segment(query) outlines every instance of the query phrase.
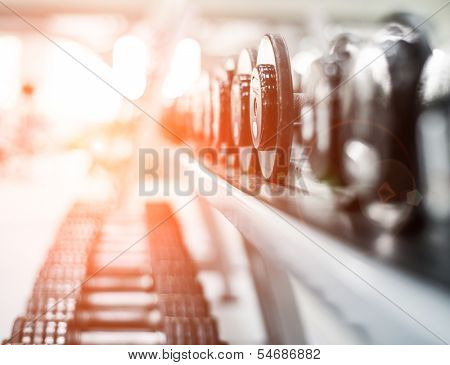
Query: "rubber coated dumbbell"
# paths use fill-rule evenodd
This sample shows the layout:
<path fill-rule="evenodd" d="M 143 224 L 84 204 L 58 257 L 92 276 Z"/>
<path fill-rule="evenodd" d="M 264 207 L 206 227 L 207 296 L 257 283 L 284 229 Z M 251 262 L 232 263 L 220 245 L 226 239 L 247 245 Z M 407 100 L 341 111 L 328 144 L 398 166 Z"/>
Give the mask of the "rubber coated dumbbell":
<path fill-rule="evenodd" d="M 15 320 L 12 331 L 12 334 L 9 340 L 4 341 L 4 344 L 21 344 L 26 345 L 37 344 L 35 345 L 45 344 L 52 345 L 57 344 L 62 345 L 67 343 L 68 323 L 67 321 L 39 320 L 32 318 L 19 317 Z"/>
<path fill-rule="evenodd" d="M 200 295 L 178 295 L 167 294 L 163 297 L 159 296 L 154 296 L 154 302 L 139 306 L 130 304 L 125 306 L 123 300 L 114 302 L 113 300 L 103 304 L 94 304 L 83 301 L 78 305 L 73 317 L 74 321 L 78 329 L 99 329 L 99 328 L 112 330 L 123 329 L 139 329 L 156 330 L 160 328 L 165 317 L 169 316 L 198 317 L 208 317 L 208 310 L 204 298 Z M 109 299 L 114 299 L 111 295 Z"/>
<path fill-rule="evenodd" d="M 369 219 L 386 229 L 397 229 L 404 225 L 413 215 L 416 198 L 418 175 L 416 140 L 417 116 L 420 109 L 420 101 L 418 97 L 418 87 L 421 73 L 424 65 L 431 52 L 426 35 L 415 27 L 411 17 L 406 15 L 395 15 L 387 20 L 385 27 L 375 36 L 373 41 L 360 51 L 351 74 L 355 74 L 354 79 L 347 84 L 347 94 L 342 96 L 351 100 L 343 103 L 349 107 L 344 112 L 349 123 L 349 137 L 343 148 L 343 171 L 347 184 L 352 185 L 357 189 L 362 210 Z"/>
<path fill-rule="evenodd" d="M 258 155 L 256 150 L 253 145 L 252 136 L 250 126 L 250 88 L 252 72 L 256 65 L 256 50 L 247 48 L 241 51 L 238 60 L 235 74 L 232 81 L 231 94 L 231 119 L 232 133 L 234 145 L 238 148 L 238 162 L 240 167 L 244 172 L 253 174 L 259 171 Z"/>
<path fill-rule="evenodd" d="M 250 88 L 250 127 L 253 144 L 258 152 L 259 163 L 262 175 L 267 179 L 276 182 L 282 182 L 288 174 L 295 112 L 294 107 L 294 97 L 290 63 L 288 50 L 284 40 L 280 35 L 268 34 L 263 37 L 259 45 L 255 68 L 252 73 Z"/>
<path fill-rule="evenodd" d="M 70 344 L 74 345 L 79 344 L 187 344 L 218 344 L 219 342 L 216 323 L 214 319 L 209 317 L 199 318 L 171 317 L 166 317 L 159 328 L 153 331 L 141 329 L 120 329 L 112 331 L 106 331 L 103 329 L 79 329 L 73 321 L 56 321 L 40 320 L 36 321 L 21 317 L 16 320 L 14 324 L 11 338 L 4 343 L 15 344 L 46 344 L 50 345 L 57 344 Z"/>
<path fill-rule="evenodd" d="M 224 162 L 229 166 L 234 166 L 236 161 L 236 150 L 233 145 L 233 141 L 231 121 L 231 86 L 236 68 L 236 58 L 230 57 L 226 60 L 224 68 L 217 68 L 211 81 L 211 99 L 212 113 L 211 146 L 216 149 L 219 158 L 219 162 Z"/>
<path fill-rule="evenodd" d="M 354 62 L 361 46 L 362 40 L 354 34 L 345 33 L 336 37 L 331 43 L 329 52 L 316 60 L 310 65 L 309 70 L 302 81 L 302 88 L 305 98 L 305 104 L 301 115 L 300 136 L 300 144 L 305 149 L 311 170 L 315 177 L 327 182 L 331 185 L 343 186 L 341 159 L 343 146 L 348 135 L 348 125 L 342 113 L 341 84 L 348 82 Z"/>
<path fill-rule="evenodd" d="M 420 89 L 421 109 L 418 119 L 418 141 L 419 163 L 419 192 L 424 195 L 424 204 L 420 205 L 424 208 L 426 214 L 433 220 L 439 222 L 450 222 L 450 205 L 448 201 L 448 186 L 450 186 L 450 55 L 439 49 L 434 49 L 432 54 L 428 59 L 421 76 Z"/>
<path fill-rule="evenodd" d="M 207 147 L 211 146 L 212 142 L 212 128 L 213 120 L 212 97 L 212 77 L 209 72 L 205 72 L 203 79 L 201 80 L 201 84 L 199 93 L 198 98 L 202 108 L 201 112 L 199 124 L 201 125 L 201 131 L 200 133 L 201 139 L 196 141 L 200 147 Z"/>
<path fill-rule="evenodd" d="M 193 121 L 192 119 L 193 127 L 193 136 L 197 146 L 201 147 L 208 144 L 211 135 L 210 131 L 211 125 L 210 112 L 210 80 L 209 73 L 203 70 L 198 81 L 195 85 L 192 92 L 192 105 Z M 207 118 L 209 122 L 206 122 Z"/>
<path fill-rule="evenodd" d="M 217 326 L 215 320 L 209 317 L 203 318 L 192 318 L 166 317 L 164 325 L 164 331 L 166 335 L 166 343 L 170 345 L 176 345 L 183 344 L 192 345 L 196 344 L 209 345 L 219 344 Z"/>
<path fill-rule="evenodd" d="M 77 328 L 72 321 L 54 321 L 40 320 L 36 321 L 32 319 L 19 317 L 14 324 L 11 338 L 4 342 L 10 344 L 25 344 L 23 345 L 36 344 L 60 345 L 69 344 L 73 345 L 82 344 L 160 344 L 166 343 L 166 337 L 164 333 L 160 331 L 129 331 L 125 330 L 121 331 L 88 330 L 82 331 Z"/>

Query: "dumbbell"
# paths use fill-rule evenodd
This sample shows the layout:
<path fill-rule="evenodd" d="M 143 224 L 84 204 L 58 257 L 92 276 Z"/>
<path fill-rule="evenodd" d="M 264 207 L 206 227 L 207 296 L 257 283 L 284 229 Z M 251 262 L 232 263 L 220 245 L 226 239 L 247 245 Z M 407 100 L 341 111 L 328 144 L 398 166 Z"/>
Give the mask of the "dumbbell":
<path fill-rule="evenodd" d="M 210 124 L 205 124 L 206 114 L 210 112 L 210 102 L 206 103 L 207 99 L 209 96 L 209 90 L 210 86 L 209 73 L 203 70 L 192 91 L 192 120 L 193 136 L 195 140 L 197 146 L 202 147 L 204 144 L 209 142 L 209 137 L 210 135 L 209 130 L 205 131 L 206 127 L 210 128 Z"/>
<path fill-rule="evenodd" d="M 72 321 L 79 330 L 132 330 L 156 330 L 162 326 L 164 317 L 171 316 L 196 317 L 205 317 L 209 316 L 207 303 L 201 294 L 161 294 L 129 291 L 125 292 L 93 292 L 89 290 L 82 292 L 82 298 L 77 300 L 73 296 L 66 298 L 57 298 L 53 295 L 31 298 L 26 315 L 33 321 Z"/>
<path fill-rule="evenodd" d="M 108 291 L 148 291 L 152 289 L 154 285 L 154 281 L 152 275 L 148 272 L 144 272 L 136 274 L 114 275 L 106 273 L 98 272 L 83 284 L 83 290 L 88 290 L 93 292 Z"/>
<path fill-rule="evenodd" d="M 36 320 L 42 319 L 51 320 L 71 320 L 74 318 L 77 301 L 77 297 L 72 296 L 59 298 L 49 295 L 42 295 L 40 296 L 35 296 L 31 298 L 27 306 L 27 310 L 26 314 L 27 316 Z"/>
<path fill-rule="evenodd" d="M 162 324 L 165 317 L 175 317 L 197 318 L 209 316 L 208 307 L 206 302 L 202 295 L 194 294 L 183 295 L 177 294 L 165 294 L 163 295 L 154 295 L 148 298 L 146 303 L 141 299 L 143 305 L 137 306 L 136 302 L 126 301 L 125 298 L 115 298 L 111 295 L 102 301 L 99 297 L 94 297 L 80 302 L 75 313 L 74 320 L 77 327 L 81 329 L 93 329 L 98 328 L 121 329 L 125 328 L 132 329 L 158 329 Z"/>
<path fill-rule="evenodd" d="M 164 260 L 182 260 L 186 258 L 187 255 L 186 248 L 173 245 L 165 245 L 151 244 L 149 250 L 150 248 L 150 256 L 153 257 Z"/>
<path fill-rule="evenodd" d="M 142 292 L 130 292 L 129 295 L 134 296 L 134 301 L 129 300 L 124 293 L 86 293 L 86 298 L 80 301 L 74 316 L 74 320 L 78 328 L 83 329 L 107 328 L 116 330 L 125 328 L 132 329 L 143 329 L 154 330 L 160 327 L 165 316 L 175 313 L 184 313 L 194 316 L 203 315 L 207 315 L 203 303 L 202 297 L 198 295 L 193 296 L 201 299 L 197 302 L 191 300 L 193 299 L 183 301 L 175 299 L 174 303 L 167 303 L 162 300 L 160 296 L 153 293 L 146 293 L 147 300 Z M 190 295 L 182 295 L 183 299 L 188 298 Z M 169 301 L 172 295 L 168 295 Z M 140 295 L 140 299 L 135 296 Z M 166 313 L 168 309 L 171 313 Z"/>
<path fill-rule="evenodd" d="M 35 317 L 51 319 L 57 318 L 62 319 L 72 318 L 77 304 L 80 300 L 81 296 L 81 290 L 76 290 L 72 292 L 66 292 L 58 290 L 46 290 L 48 291 L 35 290 L 28 302 L 26 314 Z"/>
<path fill-rule="evenodd" d="M 121 290 L 113 291 L 95 291 L 88 289 L 84 289 L 81 297 L 77 302 L 78 308 L 96 309 L 125 309 L 148 310 L 159 309 L 163 316 L 204 316 L 208 315 L 208 307 L 206 301 L 201 293 L 159 293 L 155 291 L 131 290 L 125 291 Z"/>
<path fill-rule="evenodd" d="M 159 344 L 178 345 L 182 344 L 189 345 L 208 345 L 219 344 L 219 342 L 216 322 L 211 317 L 197 318 L 171 317 L 165 317 L 163 325 L 159 330 L 151 331 L 138 331 L 134 330 L 118 332 L 118 331 L 109 332 L 90 330 L 92 331 L 73 330 L 68 333 L 68 344 L 112 344 L 116 343 L 121 344 Z"/>
<path fill-rule="evenodd" d="M 191 260 L 184 258 L 180 260 L 154 260 L 147 262 L 145 266 L 132 261 L 120 262 L 120 258 L 107 265 L 92 265 L 88 267 L 88 277 L 92 277 L 85 285 L 88 287 L 94 287 L 98 290 L 112 288 L 128 287 L 139 288 L 143 291 L 153 287 L 155 279 L 162 276 L 169 276 L 177 278 L 182 281 L 189 280 L 194 280 L 197 271 Z"/>
<path fill-rule="evenodd" d="M 179 142 L 179 140 L 174 137 L 174 134 L 179 137 L 183 136 L 183 129 L 180 132 L 178 122 L 181 117 L 180 111 L 178 107 L 178 97 L 170 100 L 166 101 L 166 104 L 162 108 L 160 119 L 161 123 L 166 127 L 161 129 L 162 135 L 167 138 Z"/>
<path fill-rule="evenodd" d="M 38 329 L 43 327 L 39 324 L 53 322 L 57 323 L 71 321 L 76 329 L 76 334 L 86 333 L 88 339 L 80 340 L 89 343 L 96 343 L 97 341 L 93 339 L 94 333 L 104 332 L 109 342 L 112 338 L 107 335 L 105 331 L 121 332 L 120 343 L 128 343 L 129 339 L 126 333 L 140 331 L 145 334 L 157 331 L 164 327 L 164 323 L 168 316 L 186 316 L 192 320 L 199 318 L 208 322 L 208 314 L 207 305 L 202 296 L 198 295 L 191 296 L 177 295 L 173 299 L 171 295 L 159 296 L 159 303 L 154 295 L 152 300 L 147 301 L 147 307 L 141 299 L 140 306 L 136 306 L 137 301 L 121 301 L 114 297 L 104 298 L 90 298 L 90 301 L 80 301 L 76 311 L 70 311 L 65 308 L 59 308 L 60 302 L 56 311 L 43 307 L 28 311 L 29 325 L 24 327 L 34 327 L 35 322 Z M 27 344 L 31 343 L 62 344 L 67 343 L 67 339 L 47 338 L 56 333 L 55 329 L 56 325 L 50 326 L 52 330 L 38 331 L 27 330 L 22 333 L 28 337 L 22 337 L 16 321 L 13 331 L 13 343 L 20 343 Z M 35 312 L 45 311 L 41 314 L 36 317 Z M 98 296 L 105 293 L 92 293 Z M 185 338 L 184 343 L 191 343 Z M 74 343 L 72 338 L 68 343 Z M 192 330 L 188 328 L 186 333 Z M 147 338 L 143 335 L 142 339 Z"/>
<path fill-rule="evenodd" d="M 162 122 L 167 127 L 163 129 L 164 135 L 179 144 L 180 139 L 187 139 L 191 137 L 192 117 L 190 107 L 191 100 L 189 95 L 184 94 L 175 98 L 163 109 Z"/>
<path fill-rule="evenodd" d="M 204 296 L 199 294 L 162 294 L 164 293 L 158 295 L 158 306 L 164 316 L 169 317 L 205 317 L 209 316 L 209 306 Z"/>
<path fill-rule="evenodd" d="M 46 291 L 34 291 L 32 296 L 28 302 L 26 313 L 26 317 L 32 319 L 33 321 L 42 320 L 55 320 L 59 321 L 66 320 L 64 321 L 72 320 L 75 316 L 76 305 L 80 297 L 80 291 L 65 293 L 53 290 Z"/>
<path fill-rule="evenodd" d="M 14 324 L 11 338 L 4 343 L 13 344 L 70 344 L 74 345 L 79 344 L 168 344 L 172 345 L 179 344 L 219 344 L 216 322 L 211 317 L 199 318 L 169 317 L 164 319 L 162 326 L 157 330 L 153 331 L 139 330 L 133 329 L 127 330 L 107 331 L 99 329 L 97 330 L 84 330 L 77 328 L 75 323 L 71 321 L 50 321 L 44 320 L 34 321 L 31 319 L 21 317 L 16 319 Z"/>
<path fill-rule="evenodd" d="M 56 297 L 64 297 L 70 295 L 74 293 L 76 294 L 79 289 L 82 280 L 64 279 L 40 279 L 39 277 L 34 286 L 32 295 L 39 295 L 43 294 L 50 293 Z"/>
<path fill-rule="evenodd" d="M 178 226 L 178 222 L 173 216 L 173 211 L 169 203 L 162 202 L 156 202 L 152 203 L 146 204 L 145 211 L 145 215 L 146 223 L 150 226 L 154 226 L 158 225 L 163 226 L 169 225 Z"/>
<path fill-rule="evenodd" d="M 164 324 L 164 330 L 166 337 L 166 344 L 171 345 L 178 345 L 182 344 L 193 345 L 198 344 L 209 345 L 220 344 L 218 337 L 217 325 L 214 319 L 210 317 L 200 318 L 166 317 Z"/>
<path fill-rule="evenodd" d="M 198 84 L 196 84 L 192 92 L 192 129 L 191 138 L 195 141 L 196 145 L 200 145 L 203 138 L 203 129 L 202 118 L 203 110 L 202 99 L 203 95 L 200 92 L 200 88 Z"/>
<path fill-rule="evenodd" d="M 102 237 L 90 247 L 90 254 L 101 254 L 114 253 L 119 254 L 125 251 L 134 254 L 148 255 L 149 251 L 148 243 L 143 240 L 138 242 L 135 245 L 135 238 L 141 236 L 141 234 L 134 234 L 132 235 L 123 235 L 120 237 L 117 236 L 113 237 Z"/>
<path fill-rule="evenodd" d="M 197 96 L 197 102 L 201 105 L 201 109 L 195 111 L 195 115 L 197 119 L 197 123 L 201 130 L 199 131 L 200 139 L 197 139 L 198 147 L 207 147 L 211 146 L 212 142 L 212 127 L 213 121 L 212 98 L 212 76 L 210 72 L 205 71 L 201 79 Z"/>
<path fill-rule="evenodd" d="M 155 250 L 167 248 L 168 249 L 179 250 L 185 252 L 185 248 L 182 242 L 181 234 L 182 233 L 178 232 L 177 225 L 167 221 L 155 228 L 156 225 L 149 224 L 149 230 L 148 241 L 150 250 L 156 249 Z"/>
<path fill-rule="evenodd" d="M 125 345 L 157 345 L 166 344 L 166 337 L 164 332 L 160 330 L 155 331 L 137 330 L 117 330 L 113 331 L 99 330 L 79 330 L 75 328 L 67 334 L 67 344 L 72 345 Z"/>
<path fill-rule="evenodd" d="M 421 109 L 418 119 L 418 141 L 419 163 L 419 190 L 424 196 L 424 202 L 423 206 L 426 214 L 434 221 L 446 223 L 450 220 L 449 188 L 450 184 L 450 67 L 450 55 L 439 49 L 434 49 L 432 54 L 428 59 L 423 70 L 419 88 L 421 104 Z"/>
<path fill-rule="evenodd" d="M 17 326 L 25 328 L 22 337 L 12 336 L 15 343 L 111 343 L 115 341 L 122 343 L 140 343 L 132 334 L 141 333 L 140 342 L 155 343 L 150 338 L 160 337 L 164 328 L 169 335 L 174 327 L 178 331 L 185 325 L 183 341 L 187 343 L 217 343 L 217 339 L 210 339 L 211 325 L 207 305 L 202 293 L 202 287 L 196 279 L 196 269 L 183 245 L 177 221 L 172 218 L 155 230 L 155 235 L 152 240 L 137 249 L 134 247 L 122 254 L 124 261 L 114 260 L 112 264 L 112 271 L 97 271 L 115 258 L 127 245 L 122 243 L 137 226 L 125 229 L 119 227 L 123 220 L 106 218 L 102 237 L 83 249 L 78 250 L 71 245 L 69 250 L 65 250 L 63 244 L 52 248 L 36 282 L 27 309 L 26 320 L 20 318 L 16 323 L 13 333 L 17 332 Z M 171 211 L 169 205 L 148 206 L 147 215 L 149 224 L 154 224 Z M 180 341 L 182 334 L 174 331 L 171 342 Z M 171 321 L 171 326 L 166 326 L 167 318 L 177 317 Z M 61 333 L 65 331 L 72 336 L 69 338 Z M 90 280 L 83 283 L 85 273 Z M 179 317 L 189 317 L 188 321 Z M 69 323 L 73 330 L 69 331 Z"/>
<path fill-rule="evenodd" d="M 84 237 L 89 238 L 95 235 L 98 231 L 98 225 L 87 221 L 85 222 L 69 222 L 61 226 L 57 234 L 57 239 L 61 239 L 69 237 Z"/>
<path fill-rule="evenodd" d="M 112 205 L 111 202 L 101 202 L 97 201 L 94 205 L 92 202 L 80 201 L 76 201 L 72 206 L 70 210 L 67 215 L 67 218 L 74 216 L 87 216 L 101 218 L 105 213 L 109 211 Z"/>
<path fill-rule="evenodd" d="M 202 317 L 208 316 L 208 305 L 201 294 L 162 294 L 129 291 L 125 292 L 93 292 L 89 290 L 83 292 L 82 298 L 77 300 L 73 297 L 60 299 L 53 296 L 34 298 L 30 301 L 26 315 L 32 320 L 63 321 L 72 320 L 78 329 L 85 330 L 101 329 L 106 330 L 122 330 L 126 329 L 135 331 L 140 329 L 157 330 L 162 324 L 164 316 L 173 316 Z M 75 303 L 77 303 L 75 312 Z"/>
<path fill-rule="evenodd" d="M 99 270 L 104 273 L 108 272 L 110 273 L 125 274 L 128 272 L 132 274 L 138 274 L 150 272 L 157 273 L 167 273 L 171 272 L 186 275 L 191 275 L 195 274 L 195 267 L 186 250 L 183 246 L 175 241 L 168 239 L 167 244 L 158 240 L 159 233 L 150 243 L 140 242 L 132 247 L 122 243 L 111 245 L 100 242 L 93 246 L 87 263 L 89 268 L 89 272 L 93 273 Z"/>
<path fill-rule="evenodd" d="M 127 251 L 117 252 L 99 252 L 91 254 L 88 261 L 88 276 L 97 273 L 120 276 L 123 275 L 137 275 L 150 273 L 149 256 L 148 254 L 143 254 L 139 252 L 131 252 Z"/>
<path fill-rule="evenodd" d="M 78 307 L 76 311 L 74 321 L 77 327 L 81 330 L 95 330 L 97 329 L 113 331 L 126 329 L 135 330 L 140 330 L 157 331 L 161 326 L 162 318 L 161 313 L 157 308 L 153 309 L 137 308 L 82 308 Z"/>
<path fill-rule="evenodd" d="M 155 329 L 159 327 L 165 317 L 170 316 L 197 317 L 205 317 L 209 316 L 207 303 L 201 294 L 162 294 L 135 292 L 128 293 L 135 298 L 134 302 L 127 298 L 125 293 L 110 293 L 85 293 L 86 297 L 79 302 L 73 317 L 78 328 L 108 328 L 112 329 L 127 328 L 141 329 L 139 328 Z"/>
<path fill-rule="evenodd" d="M 203 295 L 199 293 L 164 293 L 137 291 L 122 292 L 120 291 L 114 291 L 106 292 L 85 290 L 78 304 L 78 308 L 93 309 L 97 308 L 104 309 L 123 309 L 152 310 L 156 309 L 160 310 L 163 316 L 175 316 L 194 317 L 209 316 L 209 310 L 208 305 Z"/>
<path fill-rule="evenodd" d="M 48 255 L 44 264 L 44 268 L 48 266 L 49 267 L 55 265 L 63 265 L 61 266 L 68 265 L 66 266 L 84 264 L 87 259 L 87 250 L 66 250 L 63 248 L 58 249 L 53 247 L 52 248 Z"/>
<path fill-rule="evenodd" d="M 184 104 L 185 112 L 185 117 L 180 121 L 183 123 L 185 130 L 184 134 L 185 138 L 190 139 L 195 138 L 194 121 L 194 114 L 195 106 L 194 102 L 195 102 L 193 90 L 188 90 L 182 97 L 184 101 L 185 105 Z"/>
<path fill-rule="evenodd" d="M 150 247 L 157 246 L 159 247 L 164 246 L 177 247 L 181 247 L 182 243 L 180 236 L 176 231 L 176 225 L 173 225 L 169 222 L 165 222 L 149 233 L 148 239 Z M 149 225 L 149 229 L 153 229 L 154 225 Z"/>
<path fill-rule="evenodd" d="M 42 313 L 41 309 L 45 308 L 49 309 L 54 306 L 55 310 L 75 310 L 75 305 L 80 295 L 80 291 L 66 293 L 61 291 L 55 290 L 47 290 L 45 291 L 35 291 L 29 301 L 28 300 L 27 312 L 37 314 Z"/>
<path fill-rule="evenodd" d="M 151 274 L 153 277 L 159 275 L 168 275 L 188 277 L 194 277 L 197 273 L 196 268 L 190 259 L 185 258 L 174 260 L 169 260 L 159 259 L 151 260 L 147 257 L 140 254 L 131 256 L 124 254 L 118 257 L 115 253 L 106 255 L 93 255 L 89 263 L 87 272 L 88 276 L 93 275 L 99 278 L 103 278 L 108 277 L 111 283 L 116 276 L 119 281 L 121 277 L 133 278 L 146 277 Z M 140 259 L 137 262 L 136 258 Z"/>
<path fill-rule="evenodd" d="M 66 252 L 72 252 L 76 253 L 83 252 L 88 252 L 91 245 L 99 236 L 99 232 L 96 232 L 93 236 L 88 238 L 84 237 L 69 235 L 57 235 L 55 240 L 50 249 L 58 250 L 60 249 Z"/>
<path fill-rule="evenodd" d="M 191 98 L 190 94 L 183 94 L 175 99 L 176 115 L 173 122 L 174 123 L 175 131 L 185 138 L 189 138 L 191 134 L 192 121 Z"/>
<path fill-rule="evenodd" d="M 101 281 L 96 284 L 89 286 L 87 284 L 99 278 L 94 276 L 84 285 L 81 293 L 72 293 L 68 295 L 64 292 L 55 292 L 52 285 L 42 290 L 35 292 L 28 305 L 27 314 L 36 317 L 47 319 L 67 320 L 75 318 L 79 326 L 104 327 L 112 327 L 131 326 L 135 327 L 156 325 L 162 316 L 181 314 L 194 316 L 207 315 L 207 306 L 201 294 L 201 287 L 193 278 L 163 275 L 159 274 L 156 278 L 156 292 L 152 292 L 153 286 L 143 283 L 138 284 L 123 278 L 115 278 L 114 283 Z M 77 305 L 75 314 L 75 304 Z"/>
<path fill-rule="evenodd" d="M 74 243 L 78 243 L 81 245 L 88 245 L 99 237 L 100 231 L 99 225 L 94 224 L 90 225 L 84 224 L 66 224 L 61 226 L 57 233 L 55 240 L 56 244 L 59 241 L 66 242 L 71 241 Z"/>
<path fill-rule="evenodd" d="M 238 149 L 238 160 L 240 168 L 247 173 L 254 174 L 258 172 L 259 166 L 257 152 L 253 145 L 252 136 L 250 126 L 250 85 L 252 72 L 256 65 L 256 50 L 248 48 L 241 50 L 237 63 L 236 71 L 232 81 L 231 94 L 231 117 L 232 135 L 234 144 Z"/>
<path fill-rule="evenodd" d="M 257 151 L 260 169 L 263 176 L 271 181 L 280 183 L 288 176 L 295 111 L 294 106 L 294 97 L 298 100 L 298 95 L 294 96 L 290 63 L 288 50 L 284 40 L 279 34 L 267 34 L 262 39 L 259 45 L 256 64 L 252 72 L 250 87 L 250 127 L 253 144 Z"/>
<path fill-rule="evenodd" d="M 203 289 L 199 282 L 195 278 L 191 277 L 187 277 L 176 275 L 157 275 L 154 277 L 155 283 L 155 290 L 160 293 L 167 294 L 203 294 Z"/>
<path fill-rule="evenodd" d="M 383 29 L 375 36 L 373 41 L 360 51 L 351 74 L 355 74 L 354 79 L 347 84 L 347 95 L 341 94 L 352 101 L 342 103 L 349 106 L 346 111 L 350 135 L 343 148 L 343 164 L 344 178 L 347 184 L 356 187 L 362 211 L 370 220 L 387 229 L 400 228 L 412 216 L 417 200 L 417 185 L 418 175 L 416 143 L 416 124 L 420 103 L 418 97 L 418 84 L 423 67 L 431 52 L 426 36 L 414 27 L 409 17 L 397 15 L 389 19 Z"/>
<path fill-rule="evenodd" d="M 36 344 L 66 344 L 66 340 L 68 328 L 68 322 L 64 321 L 58 321 L 36 320 L 33 318 L 28 318 L 20 317 L 15 320 L 12 331 L 12 334 L 9 340 L 4 341 L 4 344 L 21 344 L 25 345 Z"/>
<path fill-rule="evenodd" d="M 218 152 L 218 162 L 225 163 L 229 166 L 234 166 L 236 162 L 236 151 L 233 145 L 233 141 L 231 121 L 231 88 L 232 82 L 236 69 L 236 61 L 235 57 L 229 57 L 225 62 L 224 67 L 219 67 L 215 70 L 214 75 L 211 81 L 211 102 L 212 112 L 211 145 Z"/>
<path fill-rule="evenodd" d="M 20 317 L 16 319 L 13 328 L 11 338 L 3 343 L 10 344 L 25 344 L 23 345 L 35 344 L 61 345 L 70 344 L 165 344 L 165 336 L 163 332 L 159 331 L 152 332 L 148 331 L 138 331 L 134 330 L 126 331 L 79 330 L 72 321 L 40 320 L 35 320 L 32 318 L 26 318 Z"/>
<path fill-rule="evenodd" d="M 79 281 L 83 279 L 86 275 L 86 266 L 83 262 L 83 264 L 69 265 L 54 265 L 48 266 L 46 265 L 40 270 L 37 281 L 54 280 L 62 280 Z"/>
<path fill-rule="evenodd" d="M 343 186 L 341 159 L 343 146 L 348 135 L 348 125 L 342 113 L 341 83 L 348 82 L 349 75 L 361 46 L 362 40 L 354 34 L 345 33 L 337 36 L 331 43 L 328 53 L 317 59 L 310 65 L 309 71 L 302 80 L 302 88 L 305 98 L 305 102 L 301 118 L 301 124 L 299 129 L 300 143 L 305 151 L 311 170 L 315 177 L 334 186 Z"/>

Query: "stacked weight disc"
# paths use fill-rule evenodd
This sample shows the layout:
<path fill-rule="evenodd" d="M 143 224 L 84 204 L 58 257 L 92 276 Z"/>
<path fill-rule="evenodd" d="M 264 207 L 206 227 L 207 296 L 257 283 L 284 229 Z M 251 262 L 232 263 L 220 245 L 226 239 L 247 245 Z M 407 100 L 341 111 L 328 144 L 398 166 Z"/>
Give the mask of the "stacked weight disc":
<path fill-rule="evenodd" d="M 18 318 L 15 322 L 11 338 L 6 343 L 23 344 L 219 344 L 216 323 L 211 316 L 200 283 L 196 280 L 197 271 L 183 243 L 179 226 L 168 204 L 149 204 L 144 218 L 144 213 L 120 213 L 105 215 L 100 208 L 76 205 L 64 222 L 37 281 L 25 316 Z"/>

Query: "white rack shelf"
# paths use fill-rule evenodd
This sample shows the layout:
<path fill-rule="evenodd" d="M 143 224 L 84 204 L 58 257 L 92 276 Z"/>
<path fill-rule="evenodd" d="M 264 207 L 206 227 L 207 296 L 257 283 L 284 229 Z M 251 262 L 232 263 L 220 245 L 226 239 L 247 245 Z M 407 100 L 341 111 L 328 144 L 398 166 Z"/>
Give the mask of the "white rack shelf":
<path fill-rule="evenodd" d="M 192 175 L 197 186 L 208 187 L 196 190 L 208 203 L 222 213 L 261 254 L 269 258 L 279 266 L 286 269 L 321 298 L 322 302 L 333 310 L 340 318 L 364 331 L 370 343 L 396 343 L 441 344 L 450 342 L 450 292 L 446 286 L 404 270 L 358 248 L 342 239 L 315 227 L 277 207 L 271 203 L 284 199 L 279 195 L 270 202 L 269 190 L 257 196 L 245 192 L 217 174 L 202 166 L 194 160 L 187 158 L 182 164 L 184 172 Z M 328 215 L 324 211 L 324 219 Z"/>

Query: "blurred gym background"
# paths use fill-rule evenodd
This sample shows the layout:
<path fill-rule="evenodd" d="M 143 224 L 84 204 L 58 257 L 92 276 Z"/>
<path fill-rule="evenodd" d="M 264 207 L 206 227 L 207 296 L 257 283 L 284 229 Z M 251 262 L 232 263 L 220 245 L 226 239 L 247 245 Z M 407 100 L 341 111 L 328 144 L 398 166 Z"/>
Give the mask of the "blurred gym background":
<path fill-rule="evenodd" d="M 187 91 L 198 78 L 202 67 L 248 46 L 256 47 L 262 35 L 269 32 L 281 33 L 285 38 L 290 49 L 294 73 L 302 74 L 305 58 L 295 56 L 306 49 L 321 53 L 335 35 L 344 30 L 354 31 L 362 34 L 371 32 L 379 18 L 394 11 L 411 11 L 426 18 L 443 4 L 438 0 L 319 1 L 293 0 L 160 1 L 154 0 L 80 0 L 1 0 L 0 5 L 0 295 L 0 339 L 10 335 L 12 321 L 27 301 L 35 277 L 62 217 L 76 198 L 106 195 L 112 192 L 130 194 L 126 187 L 132 184 L 137 173 L 137 151 L 139 147 L 158 147 L 167 143 L 153 118 L 159 121 L 164 105 Z M 231 294 L 239 298 L 234 304 L 223 303 L 224 288 L 221 279 L 206 273 L 205 287 L 219 321 L 223 338 L 233 343 L 264 343 L 266 339 L 255 292 L 252 286 L 242 246 L 230 244 L 233 270 Z M 206 243 L 211 237 L 201 213 L 202 206 L 197 205 L 183 214 L 188 243 L 200 261 L 210 258 Z M 311 343 L 356 343 L 366 341 L 353 332 L 343 333 L 329 309 L 326 334 L 321 332 L 322 326 L 312 324 L 306 335 Z M 443 11 L 427 22 L 434 47 L 450 52 L 449 11 Z M 241 240 L 233 228 L 221 215 L 212 217 L 223 240 L 232 242 Z M 314 298 L 303 297 L 311 309 L 315 307 Z"/>

